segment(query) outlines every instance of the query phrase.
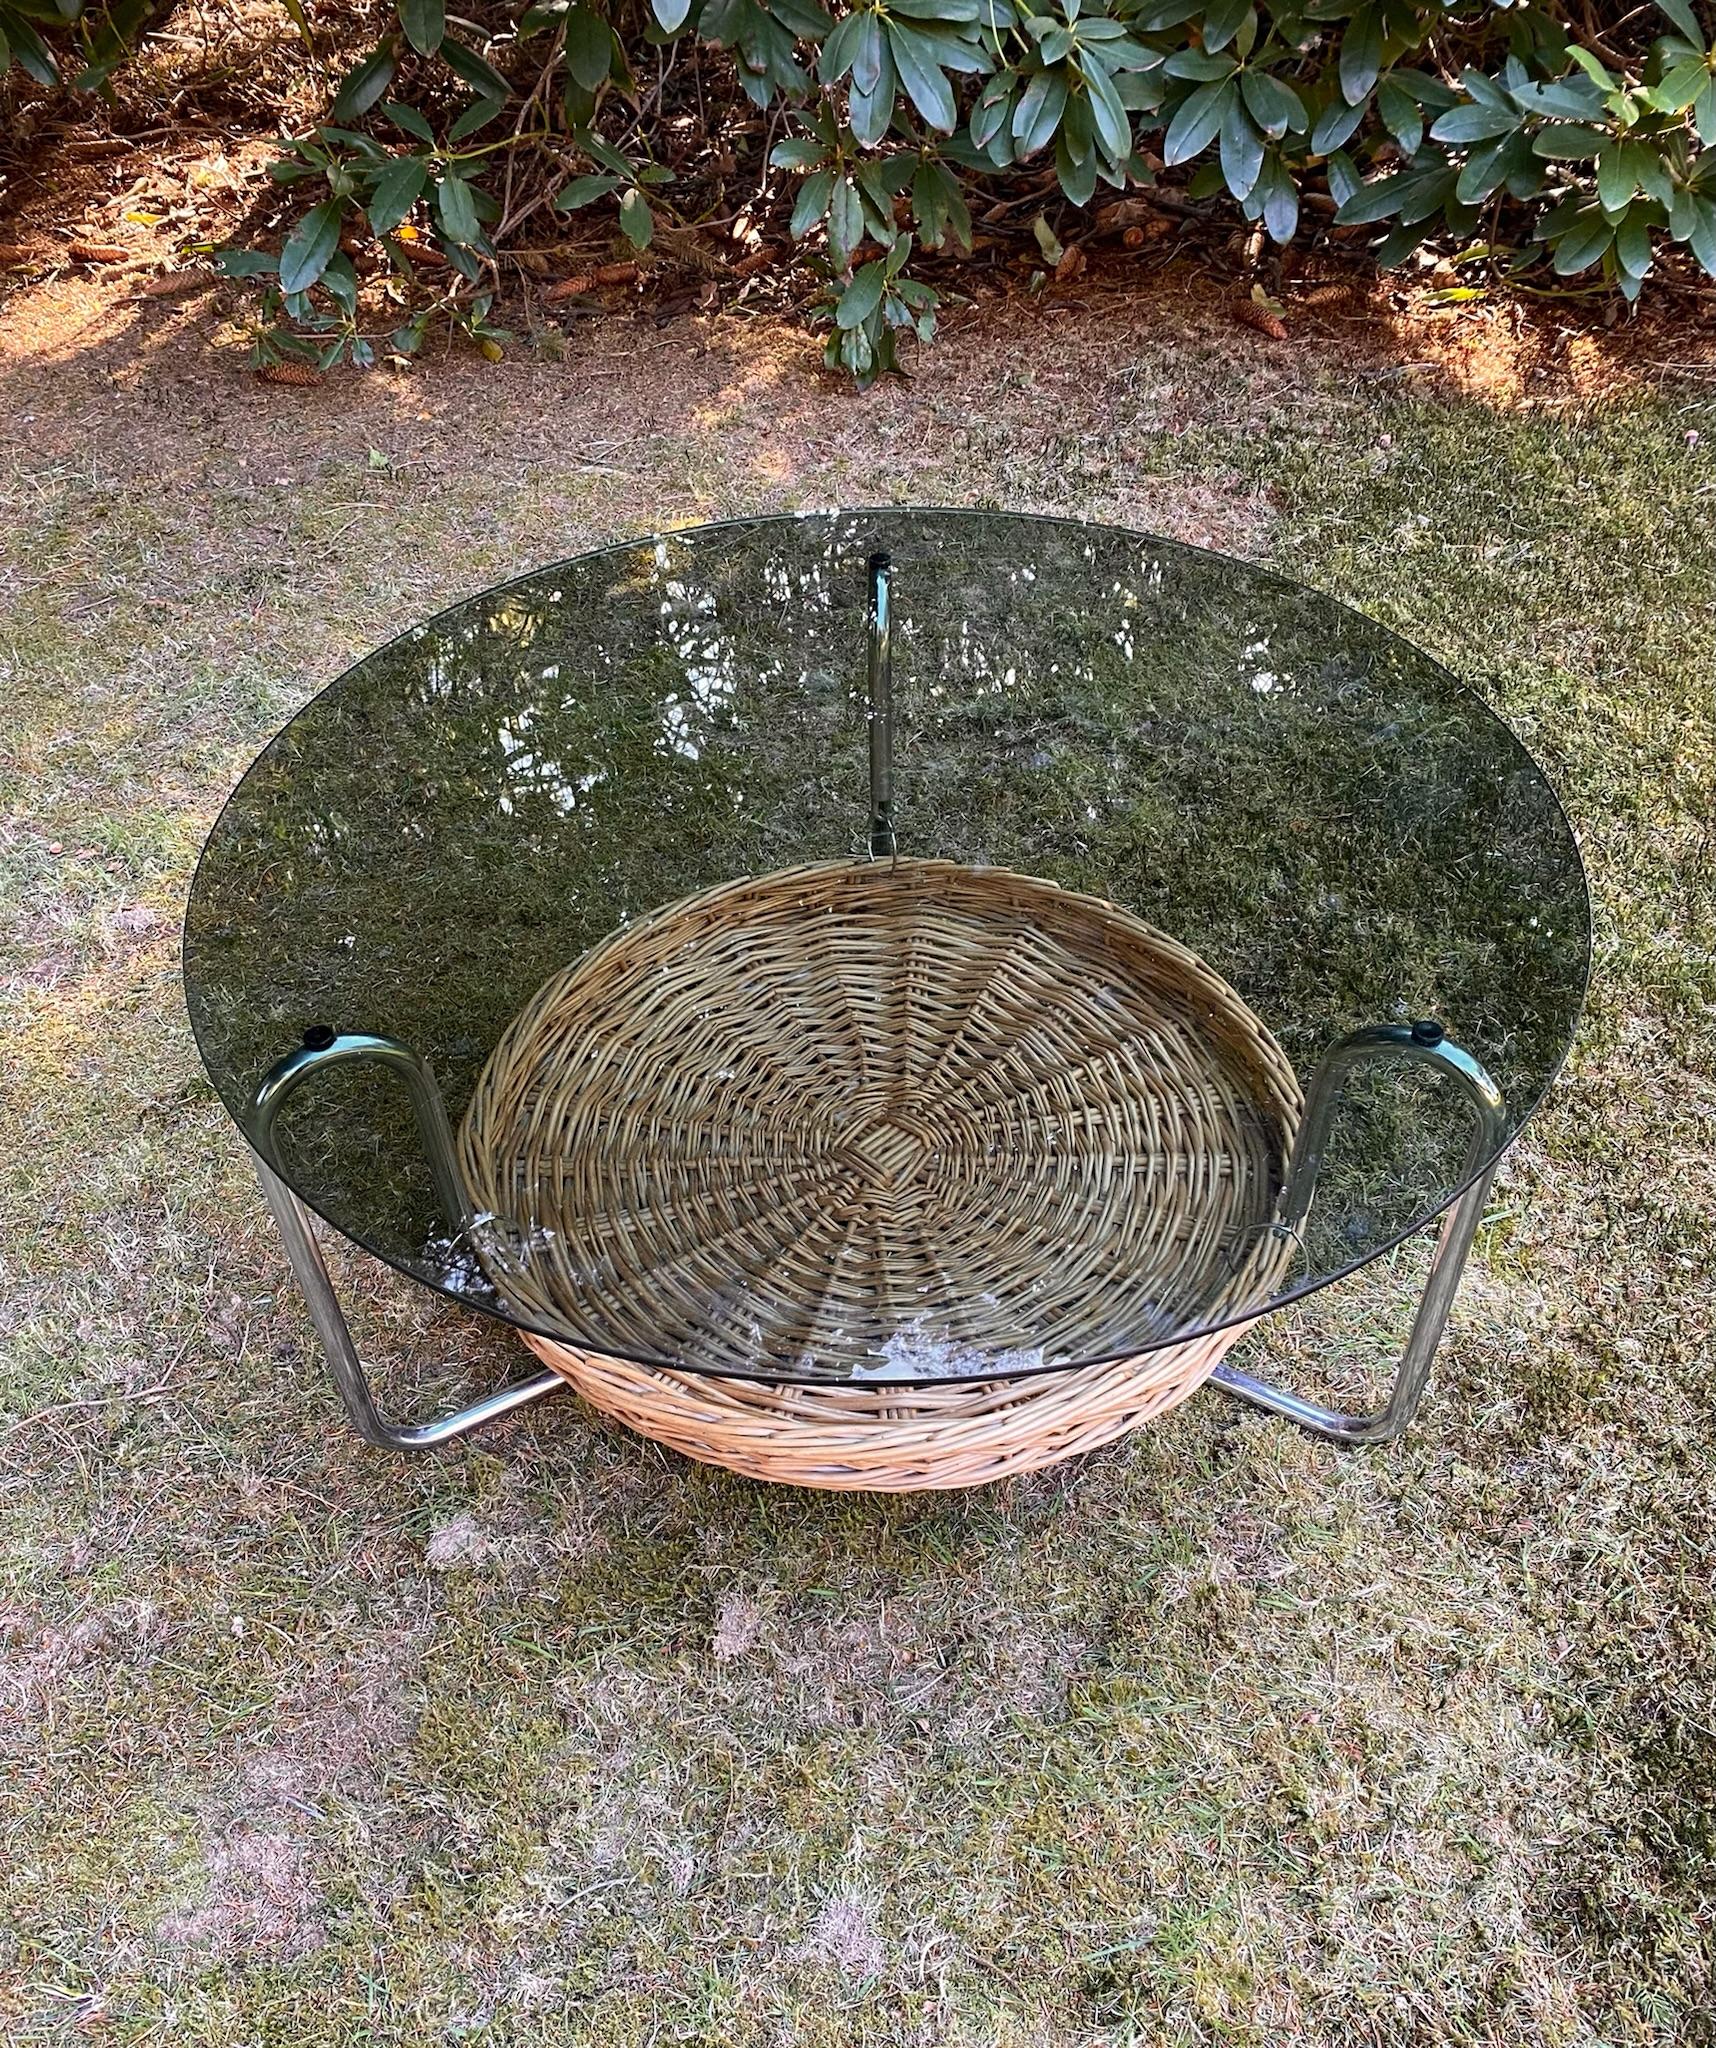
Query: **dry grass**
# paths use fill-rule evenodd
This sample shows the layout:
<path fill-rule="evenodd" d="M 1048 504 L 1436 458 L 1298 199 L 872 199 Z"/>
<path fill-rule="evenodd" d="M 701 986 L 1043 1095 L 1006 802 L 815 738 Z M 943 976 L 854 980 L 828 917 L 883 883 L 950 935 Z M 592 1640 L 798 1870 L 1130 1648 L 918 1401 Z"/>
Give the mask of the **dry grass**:
<path fill-rule="evenodd" d="M 582 329 L 569 360 L 438 371 L 313 394 L 259 393 L 190 353 L 199 314 L 114 309 L 65 292 L 9 328 L 4 778 L 0 1244 L 0 2006 L 10 2038 L 324 2046 L 383 2041 L 1048 2044 L 1635 2044 L 1713 2039 L 1711 1327 L 1716 1110 L 1710 409 L 1697 389 L 1533 405 L 1397 372 L 1385 343 L 1276 352 L 1202 309 L 992 316 L 865 399 L 821 383 L 794 337 L 732 325 Z M 1425 1418 L 1397 1451 L 1346 1456 L 1206 1395 L 1147 1438 L 991 1493 L 888 1502 L 763 1491 L 683 1464 L 553 1403 L 452 1454 L 400 1465 L 342 1434 L 233 1135 L 201 1079 L 176 996 L 175 927 L 200 833 L 257 743 L 351 652 L 493 576 L 649 525 L 749 509 L 898 497 L 1086 511 L 1255 553 L 1387 616 L 1473 673 L 1551 761 L 1589 850 L 1601 921 L 1597 993 L 1573 1071 L 1510 1165 Z M 505 1369 L 504 1340 L 364 1273 L 351 1276 L 375 1357 L 426 1400 Z M 1284 1365 L 1315 1374 L 1331 1342 L 1380 1359 L 1405 1313 L 1379 1274 L 1274 1339 Z"/>

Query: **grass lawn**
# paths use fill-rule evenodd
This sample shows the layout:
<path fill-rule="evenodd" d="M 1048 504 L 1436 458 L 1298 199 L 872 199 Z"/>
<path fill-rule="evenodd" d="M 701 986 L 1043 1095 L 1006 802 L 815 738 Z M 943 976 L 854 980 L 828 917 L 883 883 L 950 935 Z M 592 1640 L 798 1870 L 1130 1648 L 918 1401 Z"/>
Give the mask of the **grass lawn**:
<path fill-rule="evenodd" d="M 100 309 L 8 337 L 0 726 L 0 2029 L 9 2043 L 79 2038 L 309 2048 L 397 2042 L 828 2044 L 1679 2044 L 1716 2041 L 1716 1762 L 1710 1378 L 1716 1185 L 1715 384 L 1473 364 L 1436 336 L 1341 329 L 1276 350 L 1192 295 L 1181 302 L 986 317 L 865 398 L 820 381 L 807 348 L 758 325 L 598 323 L 570 354 L 278 392 L 204 357 L 194 311 Z M 343 1431 L 236 1136 L 200 1074 L 177 992 L 176 929 L 201 834 L 263 738 L 353 653 L 499 575 L 666 522 L 891 497 L 1089 513 L 1244 551 L 1356 603 L 1445 656 L 1515 722 L 1554 774 L 1585 844 L 1599 917 L 1595 993 L 1570 1072 L 1505 1169 L 1424 1415 L 1401 1447 L 1347 1455 L 1212 1395 L 1086 1462 L 987 1492 L 884 1500 L 764 1490 L 679 1462 L 556 1401 L 443 1456 L 390 1461 Z M 351 1283 L 383 1381 L 426 1402 L 496 1377 L 510 1343 L 366 1270 Z M 1353 1282 L 1268 1340 L 1280 1370 L 1374 1369 L 1404 1327 L 1403 1271 Z"/>

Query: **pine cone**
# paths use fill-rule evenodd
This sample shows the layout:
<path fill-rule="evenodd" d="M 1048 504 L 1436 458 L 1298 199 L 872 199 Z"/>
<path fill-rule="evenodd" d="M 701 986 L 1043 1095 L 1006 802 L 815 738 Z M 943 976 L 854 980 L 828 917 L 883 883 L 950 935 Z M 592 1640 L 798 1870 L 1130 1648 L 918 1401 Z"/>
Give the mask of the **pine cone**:
<path fill-rule="evenodd" d="M 105 243 L 76 239 L 68 244 L 68 253 L 73 259 L 82 262 L 103 264 L 123 262 L 130 259 L 132 251 L 123 245 L 112 243 Z"/>
<path fill-rule="evenodd" d="M 1280 316 L 1269 307 L 1253 299 L 1248 298 L 1234 301 L 1231 310 L 1234 320 L 1276 342 L 1286 342 L 1289 338 L 1288 329 Z"/>
<path fill-rule="evenodd" d="M 303 388 L 316 388 L 323 382 L 323 372 L 311 365 L 300 360 L 288 359 L 263 365 L 257 373 L 260 380 L 274 384 Z"/>

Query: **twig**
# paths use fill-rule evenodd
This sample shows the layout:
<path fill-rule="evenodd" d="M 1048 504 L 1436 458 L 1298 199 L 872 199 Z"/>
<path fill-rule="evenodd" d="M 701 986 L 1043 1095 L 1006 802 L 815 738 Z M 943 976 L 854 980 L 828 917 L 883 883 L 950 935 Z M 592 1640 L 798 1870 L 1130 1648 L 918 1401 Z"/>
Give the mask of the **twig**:
<path fill-rule="evenodd" d="M 136 1404 L 160 1395 L 169 1390 L 173 1383 L 171 1376 L 181 1361 L 189 1343 L 188 1338 L 180 1346 L 168 1368 L 168 1376 L 150 1387 L 134 1392 L 118 1392 L 76 1401 L 57 1403 L 22 1418 L 0 1433 L 0 1444 L 8 1441 L 15 1435 L 54 1416 L 90 1410 L 118 1403 Z"/>

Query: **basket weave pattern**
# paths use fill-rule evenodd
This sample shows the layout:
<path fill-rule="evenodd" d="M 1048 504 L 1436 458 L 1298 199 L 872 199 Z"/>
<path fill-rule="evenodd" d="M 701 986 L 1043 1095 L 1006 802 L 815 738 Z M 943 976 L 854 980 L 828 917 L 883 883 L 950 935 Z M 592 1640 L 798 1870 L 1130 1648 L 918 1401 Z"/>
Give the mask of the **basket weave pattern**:
<path fill-rule="evenodd" d="M 1266 1301 L 1290 1249 L 1266 1231 L 1301 1102 L 1291 1065 L 1239 997 L 1188 950 L 1112 905 L 1002 870 L 906 860 L 826 863 L 719 885 L 622 928 L 544 986 L 514 1021 L 485 1066 L 459 1136 L 472 1201 L 498 1219 L 481 1243 L 491 1278 L 517 1311 L 565 1337 L 526 1339 L 597 1407 L 690 1455 L 755 1476 L 821 1486 L 896 1490 L 970 1484 L 1051 1463 L 1144 1423 L 1196 1390 L 1243 1326 L 1164 1345 L 1161 1338 Z M 1044 1363 L 1119 1354 L 1118 1362 L 1043 1374 Z M 632 1364 L 614 1353 L 695 1361 L 698 1371 Z"/>

